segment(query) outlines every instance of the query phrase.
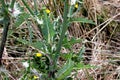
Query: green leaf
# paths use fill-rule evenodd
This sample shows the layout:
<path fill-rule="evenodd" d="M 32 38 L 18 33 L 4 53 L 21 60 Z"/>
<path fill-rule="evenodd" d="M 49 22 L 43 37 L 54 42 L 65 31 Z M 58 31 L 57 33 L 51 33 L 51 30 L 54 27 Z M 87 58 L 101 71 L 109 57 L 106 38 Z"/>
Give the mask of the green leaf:
<path fill-rule="evenodd" d="M 72 17 L 73 15 L 74 5 L 71 5 L 69 9 L 68 16 L 68 17 Z"/>
<path fill-rule="evenodd" d="M 65 54 L 62 53 L 61 55 L 60 53 L 60 57 L 66 60 L 71 59 L 73 57 L 73 53 L 69 53 Z"/>
<path fill-rule="evenodd" d="M 30 45 L 31 46 L 37 49 L 42 50 L 43 48 L 43 42 L 41 41 L 37 41 L 32 43 L 28 43 L 30 42 L 24 39 L 18 38 L 17 39 L 18 41 L 24 44 Z"/>
<path fill-rule="evenodd" d="M 65 79 L 69 74 L 70 76 L 70 72 L 71 73 L 73 69 L 74 63 L 70 58 L 66 63 L 57 73 L 57 80 L 61 80 Z"/>
<path fill-rule="evenodd" d="M 72 44 L 71 46 L 67 37 L 66 36 L 63 40 L 62 44 L 64 47 L 69 49 L 70 47 L 71 49 Z"/>
<path fill-rule="evenodd" d="M 77 39 L 74 37 L 73 37 L 69 40 L 65 37 L 63 41 L 63 46 L 66 48 L 71 48 L 73 44 L 78 43 L 79 43 L 83 40 L 81 39 Z"/>
<path fill-rule="evenodd" d="M 11 35 L 15 32 L 13 30 L 9 29 L 8 34 L 9 37 Z"/>
<path fill-rule="evenodd" d="M 53 24 L 50 20 L 50 16 L 49 18 L 46 12 L 44 12 L 44 24 L 42 30 L 43 36 L 45 40 L 47 40 L 48 43 L 52 43 L 53 42 L 53 38 L 55 34 L 55 33 L 54 29 Z"/>
<path fill-rule="evenodd" d="M 75 70 L 78 69 L 76 70 L 81 69 L 85 69 L 90 68 L 94 68 L 94 66 L 88 65 L 90 64 L 86 65 L 82 63 L 78 63 L 76 64 L 75 64 L 74 68 Z"/>
<path fill-rule="evenodd" d="M 42 50 L 43 46 L 43 42 L 41 41 L 36 41 L 38 42 L 31 43 L 31 47 L 32 46 L 37 49 Z"/>
<path fill-rule="evenodd" d="M 82 40 L 81 39 L 77 39 L 74 37 L 72 37 L 70 41 L 71 46 L 72 45 L 76 43 L 80 43 Z"/>
<path fill-rule="evenodd" d="M 32 34 L 33 30 L 33 27 L 32 29 L 31 24 L 28 20 L 28 25 L 29 37 L 29 42 L 32 43 L 33 33 Z"/>
<path fill-rule="evenodd" d="M 28 13 L 23 13 L 19 15 L 16 20 L 14 24 L 15 27 L 19 27 L 23 22 L 27 20 L 30 16 Z"/>
<path fill-rule="evenodd" d="M 82 59 L 82 55 L 85 51 L 85 47 L 84 44 L 80 50 L 78 55 L 79 61 Z"/>
<path fill-rule="evenodd" d="M 96 24 L 91 20 L 86 19 L 88 18 L 72 18 L 68 21 L 71 23 L 72 22 L 78 22 L 85 23 Z"/>

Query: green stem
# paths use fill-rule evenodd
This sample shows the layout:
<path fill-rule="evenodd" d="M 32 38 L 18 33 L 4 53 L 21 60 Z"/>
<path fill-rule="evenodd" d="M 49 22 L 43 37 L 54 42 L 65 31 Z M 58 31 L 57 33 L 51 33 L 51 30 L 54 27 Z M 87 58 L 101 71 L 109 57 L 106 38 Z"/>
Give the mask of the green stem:
<path fill-rule="evenodd" d="M 16 0 L 12 0 L 10 7 L 12 10 L 14 8 L 14 4 Z"/>
<path fill-rule="evenodd" d="M 29 5 L 24 1 L 26 0 L 22 0 L 23 3 L 26 7 L 32 16 L 34 16 L 34 11 L 33 13 L 32 9 L 30 9 Z"/>
<path fill-rule="evenodd" d="M 36 16 L 38 13 L 38 11 L 37 8 L 38 10 L 37 6 L 37 2 L 38 1 L 34 0 L 34 4 L 35 12 Z"/>
<path fill-rule="evenodd" d="M 58 43 L 57 49 L 55 55 L 54 59 L 55 65 L 56 65 L 58 57 L 59 57 L 62 44 L 63 38 L 64 40 L 65 33 L 67 30 L 68 26 L 67 25 L 68 21 L 67 20 L 68 8 L 68 4 L 67 0 L 65 0 L 64 5 L 64 9 L 63 20 L 62 31 L 59 42 Z"/>

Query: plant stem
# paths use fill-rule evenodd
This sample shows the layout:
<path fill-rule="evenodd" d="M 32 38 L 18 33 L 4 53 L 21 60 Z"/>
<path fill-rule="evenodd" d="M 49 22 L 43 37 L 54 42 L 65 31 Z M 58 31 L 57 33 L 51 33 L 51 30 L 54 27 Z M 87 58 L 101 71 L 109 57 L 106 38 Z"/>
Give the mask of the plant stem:
<path fill-rule="evenodd" d="M 65 32 L 66 32 L 68 27 L 67 24 L 68 23 L 67 18 L 68 8 L 68 4 L 67 0 L 65 0 L 64 5 L 64 9 L 63 20 L 62 31 L 59 42 L 58 43 L 57 49 L 55 55 L 54 59 L 55 65 L 54 63 L 55 67 L 57 64 L 57 60 L 60 54 L 60 52 L 62 44 L 63 38 L 64 40 Z"/>
<path fill-rule="evenodd" d="M 10 6 L 12 10 L 14 8 L 14 4 L 16 0 L 12 0 L 11 5 Z"/>
<path fill-rule="evenodd" d="M 36 16 L 38 13 L 37 2 L 38 1 L 34 0 L 34 2 L 35 14 Z"/>

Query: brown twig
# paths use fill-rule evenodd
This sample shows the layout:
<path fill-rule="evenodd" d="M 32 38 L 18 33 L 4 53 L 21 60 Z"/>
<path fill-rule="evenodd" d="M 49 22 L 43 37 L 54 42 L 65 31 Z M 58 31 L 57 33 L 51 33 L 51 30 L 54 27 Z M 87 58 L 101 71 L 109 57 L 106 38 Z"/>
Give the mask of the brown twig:
<path fill-rule="evenodd" d="M 2 32 L 2 37 L 0 47 L 0 65 L 2 65 L 1 61 L 2 59 L 2 57 L 4 50 L 5 45 L 7 38 L 8 29 L 10 24 L 10 20 L 9 17 L 6 17 L 4 21 L 3 28 L 4 26 L 3 34 Z M 6 22 L 5 23 L 5 21 L 6 21 Z"/>

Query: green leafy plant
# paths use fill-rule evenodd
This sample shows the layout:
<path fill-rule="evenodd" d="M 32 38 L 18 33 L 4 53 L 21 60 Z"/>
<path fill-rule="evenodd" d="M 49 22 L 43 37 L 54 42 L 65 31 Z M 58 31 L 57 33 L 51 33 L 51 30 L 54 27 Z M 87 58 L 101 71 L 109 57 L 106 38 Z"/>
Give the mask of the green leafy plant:
<path fill-rule="evenodd" d="M 49 78 L 49 80 L 68 80 L 69 78 L 73 79 L 72 78 L 70 75 L 72 71 L 87 68 L 91 68 L 91 66 L 89 65 L 85 65 L 81 62 L 82 60 L 82 55 L 85 49 L 84 45 L 79 52 L 80 53 L 74 53 L 72 49 L 72 46 L 73 44 L 82 42 L 82 39 L 77 39 L 73 37 L 71 39 L 69 38 L 68 37 L 66 33 L 68 28 L 71 23 L 76 22 L 87 23 L 94 24 L 94 22 L 90 20 L 83 18 L 75 18 L 73 14 L 75 13 L 74 9 L 75 11 L 74 5 L 71 5 L 69 4 L 70 0 L 64 0 L 60 1 L 63 5 L 64 4 L 60 9 L 60 10 L 63 9 L 63 12 L 59 16 L 54 14 L 55 12 L 55 10 L 53 8 L 54 12 L 50 11 L 47 7 L 44 6 L 39 12 L 37 8 L 36 0 L 34 0 L 34 10 L 31 9 L 27 3 L 26 0 L 22 0 L 23 3 L 25 8 L 27 9 L 29 13 L 28 13 L 23 10 L 20 13 L 20 14 L 15 17 L 15 21 L 13 26 L 19 27 L 19 26 L 25 22 L 26 22 L 29 24 L 30 21 L 35 21 L 38 26 L 38 29 L 40 29 L 43 39 L 39 40 L 37 40 L 33 42 L 32 38 L 33 36 L 32 31 L 33 33 L 32 28 L 28 27 L 29 28 L 29 32 L 30 40 L 23 39 L 21 38 L 17 38 L 18 41 L 33 47 L 37 50 L 38 50 L 39 54 L 34 54 L 33 59 L 34 60 L 29 61 L 30 66 L 27 68 L 29 68 L 26 75 L 21 79 L 28 79 L 27 76 L 27 74 L 32 71 L 31 70 L 35 69 L 38 77 L 39 78 L 42 80 L 45 80 Z M 68 53 L 65 54 L 61 52 L 61 47 L 63 47 L 66 49 L 68 49 Z M 14 6 L 15 0 L 12 0 L 11 7 L 14 8 Z M 58 6 L 57 5 L 57 0 L 53 0 L 54 6 Z M 76 7 L 76 10 L 79 6 L 80 8 L 81 3 L 79 3 L 80 1 L 75 2 L 80 4 Z M 18 7 L 21 9 L 22 9 L 22 7 Z M 12 15 L 11 17 L 13 17 Z M 31 75 L 33 75 L 32 73 Z M 56 11 L 57 13 L 57 10 Z M 76 11 L 77 13 L 77 10 Z M 62 59 L 64 60 L 61 60 Z M 59 0 L 58 1 L 59 2 Z"/>

